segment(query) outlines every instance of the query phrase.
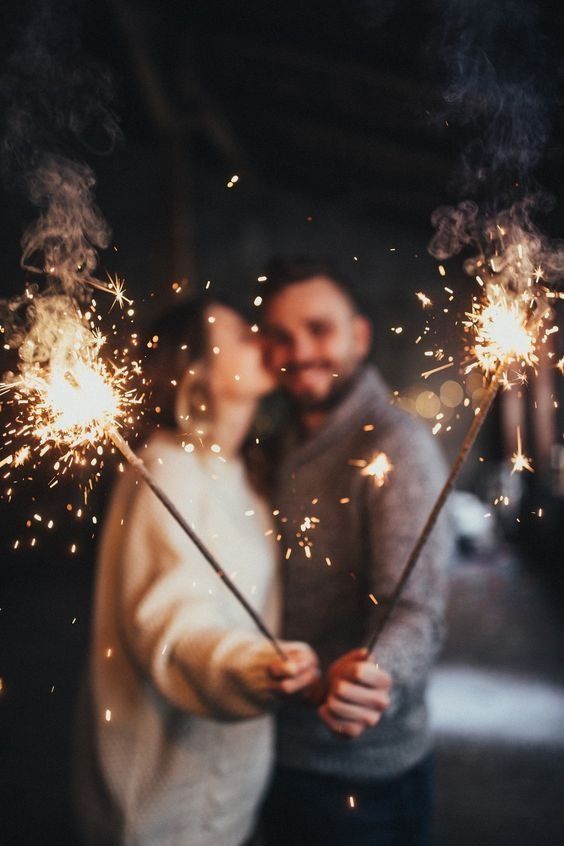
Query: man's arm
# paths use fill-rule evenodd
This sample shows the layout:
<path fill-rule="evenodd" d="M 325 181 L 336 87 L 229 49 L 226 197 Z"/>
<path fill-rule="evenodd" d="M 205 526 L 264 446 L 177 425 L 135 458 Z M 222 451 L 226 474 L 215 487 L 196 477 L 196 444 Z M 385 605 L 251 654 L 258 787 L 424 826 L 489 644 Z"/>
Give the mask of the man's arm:
<path fill-rule="evenodd" d="M 327 674 L 325 699 L 318 713 L 332 731 L 356 737 L 367 728 L 377 724 L 386 710 L 391 715 L 415 698 L 422 698 L 429 672 L 442 641 L 446 564 L 450 556 L 451 540 L 447 517 L 443 514 L 423 550 L 403 595 L 378 641 L 374 657 L 354 649 L 331 666 Z M 382 607 L 389 600 L 407 558 L 440 490 L 445 477 L 444 463 L 435 442 L 425 431 L 410 423 L 408 427 L 398 427 L 377 445 L 393 462 L 394 470 L 386 486 L 381 489 L 368 484 L 365 494 L 369 559 L 366 563 L 369 589 Z"/>

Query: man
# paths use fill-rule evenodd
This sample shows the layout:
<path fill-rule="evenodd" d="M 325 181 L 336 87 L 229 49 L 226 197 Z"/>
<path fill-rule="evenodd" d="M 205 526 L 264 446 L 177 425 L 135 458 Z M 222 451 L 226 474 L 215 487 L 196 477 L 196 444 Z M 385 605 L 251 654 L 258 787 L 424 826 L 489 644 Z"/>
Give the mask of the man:
<path fill-rule="evenodd" d="M 284 563 L 284 637 L 309 642 L 318 653 L 325 673 L 316 708 L 297 702 L 281 709 L 279 717 L 278 764 L 264 816 L 267 846 L 378 846 L 428 843 L 431 784 L 430 742 L 424 696 L 428 675 L 441 641 L 445 564 L 449 547 L 443 519 L 423 551 L 413 575 L 372 656 L 363 647 L 376 620 L 396 584 L 405 561 L 444 480 L 443 463 L 434 439 L 415 421 L 390 403 L 388 391 L 376 369 L 365 362 L 371 346 L 371 324 L 359 310 L 349 288 L 333 268 L 313 260 L 273 261 L 263 291 L 263 326 L 267 361 L 289 401 L 292 418 L 272 459 L 275 476 L 273 502 Z M 387 480 L 370 463 L 382 452 L 391 466 Z"/>

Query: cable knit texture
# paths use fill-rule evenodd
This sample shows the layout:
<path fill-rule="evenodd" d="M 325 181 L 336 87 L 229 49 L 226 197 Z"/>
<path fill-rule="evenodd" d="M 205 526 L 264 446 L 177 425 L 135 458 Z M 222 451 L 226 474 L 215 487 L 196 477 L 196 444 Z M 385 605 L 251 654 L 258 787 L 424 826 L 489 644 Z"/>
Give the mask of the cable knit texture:
<path fill-rule="evenodd" d="M 82 815 L 86 815 L 91 843 L 120 843 L 137 846 L 240 846 L 254 826 L 254 811 L 263 792 L 272 762 L 272 718 L 264 713 L 270 702 L 266 667 L 275 654 L 240 606 L 148 487 L 128 469 L 116 488 L 104 529 L 99 559 L 90 681 L 92 767 L 83 773 Z M 266 508 L 250 490 L 240 461 L 185 453 L 176 435 L 156 435 L 141 454 L 153 475 L 270 626 L 276 630 L 278 617 L 274 551 Z"/>
<path fill-rule="evenodd" d="M 445 467 L 435 440 L 413 419 L 390 403 L 389 392 L 375 369 L 366 366 L 345 399 L 316 434 L 304 441 L 295 432 L 288 437 L 278 469 L 274 499 L 285 556 L 283 599 L 283 637 L 308 641 L 318 653 L 324 667 L 348 650 L 365 644 L 378 613 L 373 598 L 383 607 L 394 586 L 445 478 Z M 280 763 L 291 767 L 353 779 L 392 778 L 416 764 L 430 749 L 424 693 L 428 675 L 441 642 L 445 599 L 445 571 L 451 544 L 447 517 L 443 514 L 425 547 L 401 601 L 378 642 L 375 659 L 393 677 L 392 704 L 378 725 L 357 739 L 345 741 L 330 734 L 311 710 L 297 705 L 284 706 L 279 715 L 278 750 Z M 373 478 L 361 472 L 360 462 L 370 462 L 377 452 L 385 452 L 394 467 L 385 486 L 377 487 Z M 306 534 L 312 544 L 307 556 L 301 542 Z M 304 522 L 306 516 L 318 518 L 309 530 Z"/>

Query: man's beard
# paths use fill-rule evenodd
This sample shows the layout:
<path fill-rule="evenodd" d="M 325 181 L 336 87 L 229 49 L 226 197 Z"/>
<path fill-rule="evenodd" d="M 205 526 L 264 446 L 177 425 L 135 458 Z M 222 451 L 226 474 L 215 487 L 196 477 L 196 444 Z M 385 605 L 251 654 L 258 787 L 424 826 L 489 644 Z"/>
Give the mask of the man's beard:
<path fill-rule="evenodd" d="M 292 404 L 301 411 L 306 412 L 330 412 L 339 406 L 355 385 L 363 365 L 357 365 L 348 375 L 335 379 L 327 395 L 321 398 L 305 393 L 298 396 L 286 390 Z M 333 372 L 333 368 L 327 367 L 327 369 Z"/>

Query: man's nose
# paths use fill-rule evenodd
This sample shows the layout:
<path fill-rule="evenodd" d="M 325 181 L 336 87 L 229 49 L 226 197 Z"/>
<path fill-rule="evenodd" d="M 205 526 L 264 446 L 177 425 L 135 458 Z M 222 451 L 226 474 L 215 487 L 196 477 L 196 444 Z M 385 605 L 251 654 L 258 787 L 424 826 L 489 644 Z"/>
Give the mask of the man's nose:
<path fill-rule="evenodd" d="M 301 334 L 293 337 L 291 349 L 291 356 L 293 361 L 300 363 L 308 361 L 314 357 L 315 349 L 312 340 L 306 335 Z"/>

